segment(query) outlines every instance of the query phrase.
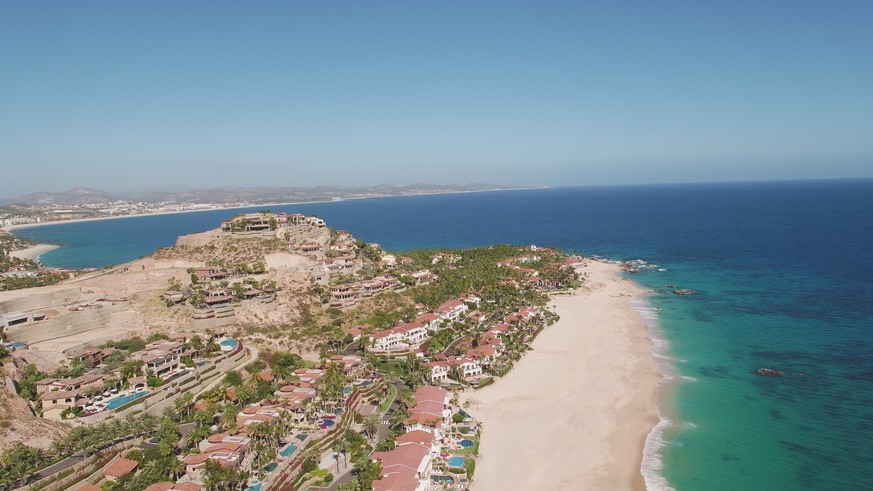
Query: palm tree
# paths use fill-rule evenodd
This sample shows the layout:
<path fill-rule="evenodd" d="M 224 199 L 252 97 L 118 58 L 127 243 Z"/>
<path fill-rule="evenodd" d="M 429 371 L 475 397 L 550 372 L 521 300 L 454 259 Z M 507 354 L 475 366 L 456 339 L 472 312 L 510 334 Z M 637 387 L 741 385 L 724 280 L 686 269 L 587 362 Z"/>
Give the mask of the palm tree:
<path fill-rule="evenodd" d="M 176 458 L 168 459 L 167 466 L 167 470 L 169 474 L 169 478 L 173 481 L 176 481 L 185 469 L 184 463 Z"/>
<path fill-rule="evenodd" d="M 372 413 L 366 416 L 362 422 L 362 431 L 371 439 L 376 435 L 379 429 L 381 424 L 381 420 L 380 416 L 376 413 Z"/>

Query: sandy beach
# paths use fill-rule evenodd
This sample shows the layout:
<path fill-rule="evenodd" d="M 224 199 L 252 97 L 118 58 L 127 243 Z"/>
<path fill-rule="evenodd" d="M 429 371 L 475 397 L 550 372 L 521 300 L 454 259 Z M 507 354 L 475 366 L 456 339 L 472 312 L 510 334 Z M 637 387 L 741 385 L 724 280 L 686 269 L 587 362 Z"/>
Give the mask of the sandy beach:
<path fill-rule="evenodd" d="M 23 249 L 9 252 L 10 256 L 22 259 L 37 261 L 41 255 L 52 250 L 60 248 L 60 246 L 44 244 L 36 244 L 36 245 Z"/>
<path fill-rule="evenodd" d="M 474 480 L 473 491 L 492 491 L 521 489 L 578 490 L 640 490 L 646 487 L 640 470 L 646 437 L 659 420 L 655 404 L 661 374 L 652 357 L 646 326 L 630 302 L 634 296 L 644 295 L 644 291 L 632 282 L 620 277 L 618 265 L 589 261 L 579 271 L 589 276 L 585 289 L 572 295 L 554 297 L 552 303 L 562 320 L 543 331 L 533 344 L 533 348 L 506 377 L 491 386 L 468 395 L 472 412 L 484 424 L 480 447 L 481 457 Z"/>

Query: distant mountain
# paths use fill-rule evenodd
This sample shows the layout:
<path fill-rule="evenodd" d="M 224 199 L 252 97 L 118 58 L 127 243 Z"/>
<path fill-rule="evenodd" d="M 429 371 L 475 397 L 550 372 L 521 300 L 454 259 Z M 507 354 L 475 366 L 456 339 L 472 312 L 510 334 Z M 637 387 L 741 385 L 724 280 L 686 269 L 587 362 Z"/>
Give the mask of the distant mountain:
<path fill-rule="evenodd" d="M 67 191 L 58 193 L 40 192 L 33 193 L 17 198 L 5 200 L 5 204 L 40 205 L 77 205 L 97 203 L 105 203 L 119 200 L 120 198 L 106 192 L 94 189 L 81 187 L 71 189 Z"/>
<path fill-rule="evenodd" d="M 419 183 L 400 186 L 388 184 L 357 188 L 346 188 L 333 186 L 303 187 L 262 187 L 226 189 L 220 188 L 175 192 L 154 190 L 121 196 L 89 188 L 76 188 L 60 193 L 37 192 L 13 199 L 3 200 L 1 204 L 35 206 L 98 204 L 122 200 L 147 203 L 174 202 L 213 204 L 227 204 L 246 203 L 255 204 L 311 201 L 355 198 L 371 196 L 391 196 L 432 193 L 446 193 L 509 189 L 505 186 L 476 183 L 464 185 L 436 185 L 424 183 Z"/>

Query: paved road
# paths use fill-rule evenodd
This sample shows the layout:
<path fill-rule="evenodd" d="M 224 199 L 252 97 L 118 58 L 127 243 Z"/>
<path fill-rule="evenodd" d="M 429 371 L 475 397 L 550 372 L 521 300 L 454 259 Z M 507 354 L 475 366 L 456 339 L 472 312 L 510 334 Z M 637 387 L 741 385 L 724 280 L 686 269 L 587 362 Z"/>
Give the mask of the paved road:
<path fill-rule="evenodd" d="M 67 469 L 81 462 L 86 459 L 84 451 L 80 451 L 63 460 L 45 468 L 35 473 L 31 483 Z M 136 438 L 124 438 L 102 443 L 89 451 L 88 456 L 89 458 L 99 451 L 104 450 L 114 445 Z"/>
<path fill-rule="evenodd" d="M 398 397 L 395 397 L 388 409 L 382 416 L 379 429 L 376 438 L 376 442 L 379 442 L 385 439 L 389 435 L 393 414 L 399 407 Z M 398 394 L 398 396 L 400 391 L 404 386 L 403 382 L 398 381 L 394 384 Z"/>

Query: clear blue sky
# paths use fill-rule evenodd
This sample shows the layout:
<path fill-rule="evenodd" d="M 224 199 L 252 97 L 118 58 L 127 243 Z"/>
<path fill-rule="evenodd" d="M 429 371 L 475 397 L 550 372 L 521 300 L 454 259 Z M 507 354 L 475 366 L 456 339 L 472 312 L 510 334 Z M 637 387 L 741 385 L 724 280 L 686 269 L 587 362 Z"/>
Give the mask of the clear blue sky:
<path fill-rule="evenodd" d="M 405 183 L 415 182 L 567 185 L 873 176 L 873 3 L 869 1 L 646 1 L 632 2 L 399 1 L 395 2 L 33 1 L 0 2 L 0 197 L 81 186 L 112 190 L 180 187 Z"/>

